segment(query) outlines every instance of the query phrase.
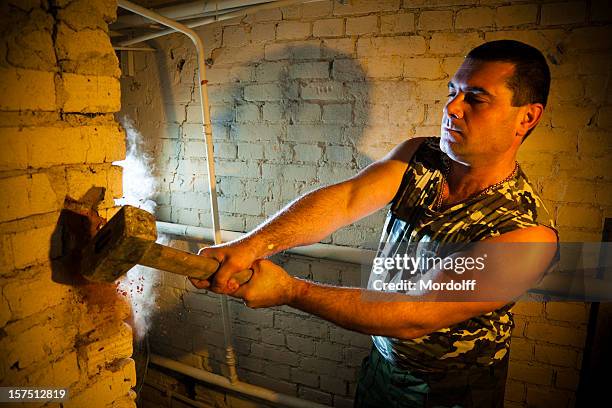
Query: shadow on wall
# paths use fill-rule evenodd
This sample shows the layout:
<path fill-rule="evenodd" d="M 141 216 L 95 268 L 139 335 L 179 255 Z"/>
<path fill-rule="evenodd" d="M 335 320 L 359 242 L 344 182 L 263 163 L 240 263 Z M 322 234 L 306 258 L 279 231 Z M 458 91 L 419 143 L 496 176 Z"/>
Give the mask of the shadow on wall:
<path fill-rule="evenodd" d="M 372 148 L 387 152 L 391 146 L 384 140 L 364 140 L 364 129 L 370 125 L 369 83 L 365 81 L 365 72 L 351 56 L 332 49 L 309 45 L 276 49 L 275 53 L 266 53 L 266 60 L 248 61 L 245 65 L 225 64 L 221 54 L 207 71 L 209 82 L 208 91 L 210 99 L 221 224 L 224 229 L 240 231 L 250 230 L 299 195 L 320 186 L 332 184 L 352 176 L 372 161 Z M 176 104 L 164 104 L 163 125 L 170 129 L 164 150 L 156 154 L 163 184 L 159 196 L 162 203 L 158 217 L 164 220 L 193 225 L 210 226 L 210 215 L 205 150 L 194 54 L 172 48 L 165 54 L 156 54 L 163 101 L 177 98 Z M 179 70 L 182 81 L 175 78 Z M 161 163 L 171 156 L 169 164 Z M 185 78 L 189 79 L 189 88 L 185 84 Z"/>

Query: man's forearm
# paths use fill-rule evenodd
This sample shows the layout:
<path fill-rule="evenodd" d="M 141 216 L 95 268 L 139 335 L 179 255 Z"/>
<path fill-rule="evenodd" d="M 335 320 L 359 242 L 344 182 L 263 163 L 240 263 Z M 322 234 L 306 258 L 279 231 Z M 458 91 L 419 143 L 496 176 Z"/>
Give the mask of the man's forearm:
<path fill-rule="evenodd" d="M 424 302 L 410 302 L 403 294 L 382 293 L 356 288 L 347 288 L 323 285 L 293 278 L 294 280 L 292 300 L 288 304 L 289 306 L 320 317 L 344 328 L 366 334 L 401 338 L 405 339 L 419 337 L 431 331 L 426 313 L 436 311 L 436 305 Z"/>

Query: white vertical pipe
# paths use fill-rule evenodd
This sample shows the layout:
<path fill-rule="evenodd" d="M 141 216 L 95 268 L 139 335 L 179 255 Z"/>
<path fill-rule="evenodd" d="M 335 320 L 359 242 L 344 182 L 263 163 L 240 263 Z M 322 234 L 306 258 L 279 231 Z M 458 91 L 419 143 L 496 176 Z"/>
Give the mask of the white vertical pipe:
<path fill-rule="evenodd" d="M 192 40 L 196 48 L 200 89 L 200 94 L 202 114 L 204 119 L 204 134 L 206 145 L 206 158 L 207 162 L 212 223 L 214 234 L 214 241 L 216 245 L 222 243 L 219 221 L 213 148 L 212 133 L 212 126 L 211 126 L 204 55 L 205 55 L 203 43 L 195 31 L 184 25 L 160 15 L 145 8 L 125 0 L 118 0 L 118 6 L 169 27 L 186 35 Z M 230 335 L 229 306 L 226 295 L 221 295 L 222 317 L 226 350 L 226 360 L 228 372 L 228 376 L 231 382 L 236 382 L 238 379 L 236 371 L 236 360 Z"/>

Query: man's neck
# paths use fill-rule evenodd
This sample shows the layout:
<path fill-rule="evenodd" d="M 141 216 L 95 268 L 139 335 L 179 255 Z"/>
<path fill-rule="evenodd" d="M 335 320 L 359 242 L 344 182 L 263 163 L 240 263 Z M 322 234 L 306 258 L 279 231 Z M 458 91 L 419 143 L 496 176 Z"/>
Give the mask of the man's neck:
<path fill-rule="evenodd" d="M 511 156 L 494 162 L 467 165 L 451 160 L 450 169 L 447 181 L 448 195 L 452 201 L 459 201 L 467 198 L 507 178 L 515 170 L 515 156 Z"/>

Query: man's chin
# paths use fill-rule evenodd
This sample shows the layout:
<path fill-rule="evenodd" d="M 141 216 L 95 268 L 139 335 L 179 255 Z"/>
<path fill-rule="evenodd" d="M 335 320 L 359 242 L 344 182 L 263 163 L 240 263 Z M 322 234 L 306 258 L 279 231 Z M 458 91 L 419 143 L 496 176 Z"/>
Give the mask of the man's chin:
<path fill-rule="evenodd" d="M 452 135 L 447 132 L 442 132 L 440 140 L 440 149 L 450 157 L 450 158 L 459 162 L 465 150 L 465 144 L 461 137 L 456 137 Z"/>

